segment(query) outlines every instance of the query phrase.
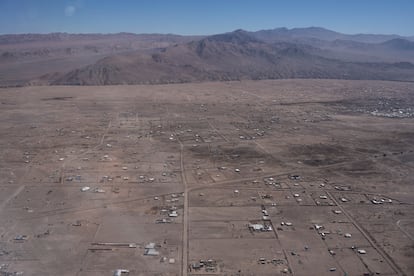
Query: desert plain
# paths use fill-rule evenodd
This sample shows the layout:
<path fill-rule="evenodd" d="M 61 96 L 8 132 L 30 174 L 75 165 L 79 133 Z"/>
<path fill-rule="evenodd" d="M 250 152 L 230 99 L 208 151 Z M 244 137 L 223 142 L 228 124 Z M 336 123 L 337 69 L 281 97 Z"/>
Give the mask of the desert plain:
<path fill-rule="evenodd" d="M 414 275 L 414 84 L 409 82 L 298 79 L 152 85 L 83 86 L 41 86 L 0 89 L 0 275 L 208 275 Z"/>

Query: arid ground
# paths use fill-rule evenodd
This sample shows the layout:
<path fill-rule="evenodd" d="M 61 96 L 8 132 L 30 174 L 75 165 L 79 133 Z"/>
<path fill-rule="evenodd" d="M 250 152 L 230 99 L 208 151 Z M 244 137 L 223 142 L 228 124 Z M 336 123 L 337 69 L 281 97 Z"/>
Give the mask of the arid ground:
<path fill-rule="evenodd" d="M 414 83 L 401 82 L 328 80 L 268 80 L 193 84 L 94 86 L 83 87 L 45 86 L 0 89 L 0 275 L 114 275 L 117 269 L 126 269 L 132 275 L 414 275 Z"/>

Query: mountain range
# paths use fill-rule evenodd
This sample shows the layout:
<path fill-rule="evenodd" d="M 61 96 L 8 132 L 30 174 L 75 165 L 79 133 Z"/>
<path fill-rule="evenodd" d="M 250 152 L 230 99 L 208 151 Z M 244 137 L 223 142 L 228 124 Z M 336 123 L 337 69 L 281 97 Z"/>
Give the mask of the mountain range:
<path fill-rule="evenodd" d="M 64 33 L 4 35 L 0 35 L 0 86 L 39 85 L 97 85 L 120 84 L 150 84 L 251 79 L 310 78 L 349 79 L 364 79 L 414 81 L 414 37 L 404 37 L 396 35 L 363 34 L 349 35 L 315 27 L 290 29 L 282 28 L 252 32 L 241 30 L 209 36 L 182 36 L 170 34 L 133 34 L 129 33 L 107 34 L 68 34 Z"/>

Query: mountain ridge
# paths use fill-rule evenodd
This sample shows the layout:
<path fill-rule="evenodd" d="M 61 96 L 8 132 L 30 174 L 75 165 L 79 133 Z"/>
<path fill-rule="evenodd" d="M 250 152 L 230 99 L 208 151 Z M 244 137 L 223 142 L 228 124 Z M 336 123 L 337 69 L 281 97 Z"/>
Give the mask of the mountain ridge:
<path fill-rule="evenodd" d="M 326 78 L 371 79 L 414 80 L 412 65 L 414 61 L 414 43 L 411 38 L 394 35 L 348 35 L 317 27 L 307 28 L 278 28 L 253 32 L 240 29 L 230 32 L 206 36 L 183 36 L 171 34 L 139 34 L 127 33 L 105 34 L 70 34 L 66 33 L 10 35 L 0 35 L 0 86 L 64 84 L 82 85 L 109 84 L 167 83 L 198 81 L 276 78 Z"/>
<path fill-rule="evenodd" d="M 300 78 L 377 79 L 409 80 L 414 79 L 414 71 L 409 62 L 403 66 L 398 63 L 366 63 L 346 62 L 321 56 L 317 49 L 311 46 L 287 42 L 267 43 L 256 38 L 249 33 L 241 30 L 207 37 L 198 41 L 167 47 L 149 56 L 130 53 L 126 55 L 121 54 L 82 69 L 74 71 L 53 80 L 51 84 L 60 85 L 88 85 L 162 83 L 251 79 Z"/>

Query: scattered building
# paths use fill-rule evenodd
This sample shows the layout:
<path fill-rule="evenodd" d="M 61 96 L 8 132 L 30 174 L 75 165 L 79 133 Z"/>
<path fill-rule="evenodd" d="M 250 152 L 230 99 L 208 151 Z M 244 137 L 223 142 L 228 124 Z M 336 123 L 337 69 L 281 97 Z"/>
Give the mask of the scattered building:
<path fill-rule="evenodd" d="M 145 246 L 144 255 L 147 256 L 157 256 L 159 255 L 159 251 L 156 250 L 156 244 L 152 242 L 150 243 Z"/>
<path fill-rule="evenodd" d="M 129 270 L 125 269 L 117 269 L 116 271 L 115 269 L 113 276 L 121 276 L 123 274 L 127 274 L 127 275 L 129 274 Z"/>
<path fill-rule="evenodd" d="M 252 223 L 254 224 L 249 224 L 248 226 L 250 230 L 254 231 L 258 231 L 265 232 L 271 231 L 273 230 L 271 226 L 269 225 L 260 224 L 256 223 Z"/>
<path fill-rule="evenodd" d="M 367 253 L 366 250 L 362 249 L 358 249 L 357 252 L 360 254 L 366 254 Z"/>

